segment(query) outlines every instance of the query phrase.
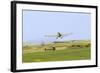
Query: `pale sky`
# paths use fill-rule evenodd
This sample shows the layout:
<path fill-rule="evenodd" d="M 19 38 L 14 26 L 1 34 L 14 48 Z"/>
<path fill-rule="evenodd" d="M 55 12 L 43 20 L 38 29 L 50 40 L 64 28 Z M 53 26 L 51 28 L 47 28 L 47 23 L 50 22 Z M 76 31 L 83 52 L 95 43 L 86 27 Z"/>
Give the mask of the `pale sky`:
<path fill-rule="evenodd" d="M 60 40 L 58 41 L 68 40 L 77 40 L 90 39 L 91 37 L 91 14 L 87 13 L 82 13 L 66 12 L 58 12 L 42 11 L 30 11 L 24 10 L 23 13 L 23 42 L 42 42 L 57 41 Z M 63 33 L 74 33 L 71 35 L 67 36 L 62 39 L 58 39 L 58 40 L 56 38 L 52 37 L 45 37 L 45 35 L 53 35 L 58 32 Z"/>

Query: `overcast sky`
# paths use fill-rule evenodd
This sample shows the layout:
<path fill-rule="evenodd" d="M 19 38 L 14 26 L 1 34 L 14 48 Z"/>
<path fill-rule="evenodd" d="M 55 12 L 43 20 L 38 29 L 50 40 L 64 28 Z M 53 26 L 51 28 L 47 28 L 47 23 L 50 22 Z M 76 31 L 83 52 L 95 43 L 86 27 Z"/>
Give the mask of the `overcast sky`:
<path fill-rule="evenodd" d="M 25 11 L 24 9 L 23 14 L 23 42 L 40 42 L 57 41 L 60 40 L 58 41 L 70 40 L 75 40 L 90 39 L 91 37 L 91 14 L 87 13 L 80 13 L 64 12 L 58 12 L 42 11 Z M 58 40 L 56 38 L 52 37 L 45 37 L 45 35 L 54 35 L 56 33 L 58 32 L 63 33 L 70 33 L 70 32 L 74 34 L 67 36 L 62 39 L 58 39 Z"/>

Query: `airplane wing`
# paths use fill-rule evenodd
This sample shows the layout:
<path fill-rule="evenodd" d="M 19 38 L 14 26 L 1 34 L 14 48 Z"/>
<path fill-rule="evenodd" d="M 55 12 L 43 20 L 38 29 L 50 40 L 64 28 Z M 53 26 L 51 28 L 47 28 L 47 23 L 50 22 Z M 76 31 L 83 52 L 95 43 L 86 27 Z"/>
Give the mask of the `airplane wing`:
<path fill-rule="evenodd" d="M 45 35 L 45 37 L 57 37 L 57 35 Z"/>
<path fill-rule="evenodd" d="M 67 36 L 72 34 L 74 33 L 64 33 L 66 34 L 62 34 L 62 36 Z"/>

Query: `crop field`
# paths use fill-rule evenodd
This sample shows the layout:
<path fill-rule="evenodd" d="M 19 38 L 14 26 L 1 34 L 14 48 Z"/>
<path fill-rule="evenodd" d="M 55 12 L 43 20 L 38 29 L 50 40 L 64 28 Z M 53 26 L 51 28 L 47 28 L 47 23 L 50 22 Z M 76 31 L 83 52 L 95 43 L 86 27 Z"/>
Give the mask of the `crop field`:
<path fill-rule="evenodd" d="M 55 42 L 46 44 L 38 45 L 25 45 L 23 46 L 23 50 L 22 59 L 23 63 L 37 62 L 41 62 L 54 61 L 60 61 L 75 60 L 86 60 L 91 58 L 91 50 L 90 41 L 70 41 L 66 42 Z"/>

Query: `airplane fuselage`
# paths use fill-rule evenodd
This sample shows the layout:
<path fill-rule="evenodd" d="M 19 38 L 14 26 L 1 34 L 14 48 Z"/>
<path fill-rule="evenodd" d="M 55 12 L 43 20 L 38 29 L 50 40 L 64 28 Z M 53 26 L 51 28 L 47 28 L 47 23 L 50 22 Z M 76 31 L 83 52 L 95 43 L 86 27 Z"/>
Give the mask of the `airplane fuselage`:
<path fill-rule="evenodd" d="M 61 38 L 61 39 L 65 36 L 67 36 L 72 33 L 62 34 L 59 32 L 58 32 L 54 35 L 47 35 L 47 37 L 56 37 L 56 39 Z"/>

